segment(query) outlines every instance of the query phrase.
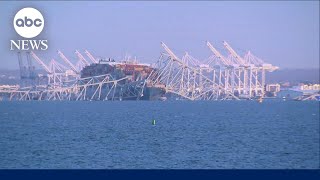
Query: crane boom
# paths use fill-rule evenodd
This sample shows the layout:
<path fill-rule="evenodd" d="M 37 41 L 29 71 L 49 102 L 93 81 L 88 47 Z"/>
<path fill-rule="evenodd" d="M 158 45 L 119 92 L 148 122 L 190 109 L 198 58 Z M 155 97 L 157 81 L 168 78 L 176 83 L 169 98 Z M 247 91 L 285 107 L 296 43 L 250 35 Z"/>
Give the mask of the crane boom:
<path fill-rule="evenodd" d="M 77 49 L 75 52 L 78 57 L 84 64 L 88 66 L 89 65 L 91 64 L 83 57 L 83 56 Z"/>
<path fill-rule="evenodd" d="M 189 66 L 175 55 L 169 48 L 170 47 L 167 47 L 165 43 L 161 42 L 161 44 L 162 46 L 169 55 L 173 60 L 174 61 L 183 66 L 184 67 L 188 67 L 188 69 L 189 69 L 200 76 L 206 81 L 210 82 L 214 82 L 212 80 L 205 76 L 201 74 L 201 69 L 199 73 L 199 69 Z"/>
<path fill-rule="evenodd" d="M 179 64 L 185 67 L 189 66 L 188 65 L 176 56 L 171 50 L 165 43 L 161 42 L 161 44 L 165 50 L 173 60 L 177 62 Z M 193 67 L 189 67 L 191 70 L 197 73 L 198 73 L 198 70 L 197 69 Z"/>
<path fill-rule="evenodd" d="M 55 59 L 52 59 L 53 63 L 57 66 L 63 71 L 60 72 L 62 72 L 68 69 L 68 68 L 54 60 Z"/>
<path fill-rule="evenodd" d="M 245 61 L 236 53 L 226 41 L 223 42 L 223 43 L 225 47 L 231 54 L 235 59 L 236 57 L 237 62 L 241 65 L 245 65 Z"/>
<path fill-rule="evenodd" d="M 221 59 L 224 64 L 227 65 L 232 65 L 232 63 L 227 60 L 220 52 L 215 49 L 209 41 L 207 41 L 207 45 L 210 49 L 215 55 L 216 56 L 220 59 Z"/>
<path fill-rule="evenodd" d="M 98 63 L 98 61 L 93 57 L 89 51 L 85 50 L 85 53 L 90 59 L 93 63 Z"/>
<path fill-rule="evenodd" d="M 59 51 L 57 51 L 60 56 L 64 61 L 65 62 L 68 64 L 75 73 L 79 73 L 75 66 L 66 58 L 62 52 L 58 50 Z"/>
<path fill-rule="evenodd" d="M 30 53 L 35 60 L 42 66 L 45 71 L 51 74 L 52 72 L 42 60 L 32 51 Z"/>
<path fill-rule="evenodd" d="M 161 42 L 162 47 L 165 49 L 165 50 L 173 59 L 178 60 L 180 59 L 169 49 L 165 43 Z"/>
<path fill-rule="evenodd" d="M 57 70 L 61 72 L 64 72 L 63 68 L 66 69 L 68 69 L 62 65 L 58 63 L 53 59 L 50 61 L 50 67 L 54 73 L 56 69 Z"/>

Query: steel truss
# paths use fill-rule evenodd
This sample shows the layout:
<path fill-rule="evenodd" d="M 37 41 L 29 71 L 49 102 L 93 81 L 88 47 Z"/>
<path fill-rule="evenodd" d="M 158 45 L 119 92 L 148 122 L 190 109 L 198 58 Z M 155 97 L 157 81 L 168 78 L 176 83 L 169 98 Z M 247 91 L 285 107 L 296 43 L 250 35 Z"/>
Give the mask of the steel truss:
<path fill-rule="evenodd" d="M 87 100 L 92 101 L 101 100 L 105 101 L 110 100 L 112 101 L 117 100 L 121 100 L 132 99 L 139 100 L 142 96 L 145 86 L 145 80 L 138 81 L 132 82 L 128 82 L 127 77 L 118 79 L 115 79 L 109 74 L 85 78 L 81 78 L 74 81 L 67 81 L 62 83 L 63 85 L 59 87 L 51 86 L 41 86 L 18 88 L 5 88 L 0 89 L 0 93 L 3 97 L 7 97 L 8 100 L 16 100 L 20 101 L 29 100 L 57 100 L 61 101 L 66 100 L 72 101 Z"/>

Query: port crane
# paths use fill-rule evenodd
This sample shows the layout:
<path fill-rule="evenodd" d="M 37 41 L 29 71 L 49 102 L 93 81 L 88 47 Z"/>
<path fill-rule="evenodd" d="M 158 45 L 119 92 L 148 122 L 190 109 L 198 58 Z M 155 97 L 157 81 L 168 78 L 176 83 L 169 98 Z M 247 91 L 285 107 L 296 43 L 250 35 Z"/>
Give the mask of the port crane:
<path fill-rule="evenodd" d="M 52 58 L 49 64 L 49 68 L 52 72 L 56 72 L 56 71 L 60 72 L 64 72 L 69 69 L 63 65 L 59 63 L 54 59 Z"/>
<path fill-rule="evenodd" d="M 30 52 L 27 52 L 26 54 L 28 66 L 28 70 L 29 74 L 28 72 L 28 77 L 32 82 L 31 81 L 32 85 L 34 85 L 34 81 L 36 78 L 35 68 L 32 63 L 30 55 Z"/>
<path fill-rule="evenodd" d="M 20 85 L 23 86 L 27 86 L 31 85 L 33 86 L 35 85 L 35 81 L 36 77 L 34 65 L 33 67 L 30 57 L 30 52 L 26 52 L 27 65 L 26 66 L 24 65 L 22 57 L 21 52 L 18 52 L 18 59 L 20 74 L 20 78 L 21 80 Z"/>
<path fill-rule="evenodd" d="M 227 58 L 226 58 L 215 48 L 213 46 L 208 40 L 206 44 L 213 53 L 218 60 L 222 62 L 223 63 L 219 63 L 220 65 L 218 71 L 218 75 L 216 75 L 216 68 L 213 69 L 213 75 L 214 79 L 218 79 L 218 83 L 221 84 L 222 84 L 222 76 L 224 76 L 224 91 L 228 91 L 228 90 L 234 93 L 234 87 L 236 86 L 235 82 L 235 78 L 236 74 L 235 74 L 237 66 L 231 61 Z M 240 81 L 240 79 L 238 76 L 238 81 Z M 231 89 L 229 88 L 230 86 L 231 88 Z"/>
<path fill-rule="evenodd" d="M 59 87 L 63 81 L 68 80 L 68 72 L 69 70 L 64 66 L 53 59 L 52 58 L 49 64 L 49 68 L 34 52 L 30 51 L 32 56 L 38 63 L 47 73 L 46 75 L 48 79 L 47 84 L 51 87 Z"/>
<path fill-rule="evenodd" d="M 53 73 L 43 61 L 32 51 L 31 52 L 32 57 L 40 64 L 40 65 L 47 73 L 52 74 Z"/>
<path fill-rule="evenodd" d="M 225 41 L 223 43 L 224 46 L 235 59 L 237 64 L 241 67 L 238 68 L 238 80 L 239 78 L 238 85 L 238 90 L 239 94 L 245 96 L 243 97 L 249 96 L 250 99 L 251 95 L 251 80 L 249 82 L 249 78 L 250 76 L 250 80 L 252 76 L 252 65 L 247 64 L 242 57 L 238 55 L 230 45 Z M 241 77 L 241 73 L 243 73 L 243 80 L 242 82 L 240 81 Z M 249 83 L 249 88 L 248 86 Z M 249 70 L 250 72 L 248 72 Z M 250 75 L 248 74 L 250 73 Z"/>
<path fill-rule="evenodd" d="M 18 60 L 20 73 L 20 77 L 22 80 L 25 75 L 25 72 L 22 59 L 21 52 L 19 52 L 17 53 L 18 57 Z"/>
<path fill-rule="evenodd" d="M 217 51 L 209 41 L 206 42 L 208 43 L 206 43 L 209 48 L 214 54 L 218 59 L 222 61 L 223 65 L 227 66 L 231 66 L 233 65 L 232 62 L 231 62 L 227 59 L 218 51 Z"/>
<path fill-rule="evenodd" d="M 165 51 L 160 58 L 157 69 L 159 70 L 155 75 L 156 77 L 150 76 L 154 81 L 155 85 L 164 85 L 166 92 L 172 93 L 187 99 L 194 100 L 206 100 L 219 99 L 220 97 L 218 89 L 222 89 L 222 85 L 218 84 L 204 74 L 202 70 L 208 67 L 198 63 L 188 64 L 188 58 L 194 62 L 199 62 L 192 59 L 192 57 L 187 53 L 182 60 L 176 55 L 173 52 L 166 44 L 162 42 L 161 44 Z M 224 97 L 231 97 L 237 99 L 232 93 L 226 92 Z"/>
<path fill-rule="evenodd" d="M 75 53 L 78 57 L 80 61 L 81 60 L 84 64 L 85 66 L 89 66 L 90 64 L 83 56 L 77 49 L 75 52 Z"/>
<path fill-rule="evenodd" d="M 98 62 L 92 55 L 88 50 L 85 50 L 85 53 L 93 63 L 98 63 Z"/>
<path fill-rule="evenodd" d="M 65 55 L 59 50 L 57 51 L 59 55 L 63 60 L 63 61 L 69 65 L 69 68 L 70 66 L 72 71 L 73 71 L 77 74 L 79 74 L 79 72 L 77 68 L 68 60 L 70 59 L 67 59 Z"/>
<path fill-rule="evenodd" d="M 77 69 L 79 73 L 85 66 L 87 66 L 82 60 L 78 60 L 78 61 L 75 66 Z"/>
<path fill-rule="evenodd" d="M 237 54 L 229 44 L 225 41 L 223 41 L 223 44 L 224 46 L 237 61 L 238 64 L 242 66 L 247 66 L 247 65 L 243 59 L 242 58 L 242 57 Z"/>

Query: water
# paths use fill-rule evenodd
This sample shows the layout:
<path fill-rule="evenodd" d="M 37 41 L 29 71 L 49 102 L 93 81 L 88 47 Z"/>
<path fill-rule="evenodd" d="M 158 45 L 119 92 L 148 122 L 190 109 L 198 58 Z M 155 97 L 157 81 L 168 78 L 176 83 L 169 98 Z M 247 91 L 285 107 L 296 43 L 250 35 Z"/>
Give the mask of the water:
<path fill-rule="evenodd" d="M 0 102 L 0 168 L 128 168 L 132 169 L 143 168 L 247 168 L 319 168 L 319 102 L 306 102 L 269 100 L 260 104 L 254 101 L 195 102 L 187 101 L 160 102 L 140 101 L 100 102 Z M 156 125 L 152 125 L 152 120 L 156 120 Z"/>

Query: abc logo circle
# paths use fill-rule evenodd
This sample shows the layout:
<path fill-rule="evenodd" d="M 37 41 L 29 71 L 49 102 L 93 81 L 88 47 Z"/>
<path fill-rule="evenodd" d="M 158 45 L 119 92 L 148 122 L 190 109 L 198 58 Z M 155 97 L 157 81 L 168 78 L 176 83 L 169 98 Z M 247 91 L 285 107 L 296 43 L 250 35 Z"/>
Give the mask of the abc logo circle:
<path fill-rule="evenodd" d="M 13 24 L 14 24 L 15 31 L 21 36 L 25 38 L 31 38 L 35 37 L 40 34 L 44 27 L 44 19 L 42 15 L 37 9 L 28 7 L 26 8 L 24 8 L 17 12 L 14 18 Z"/>

